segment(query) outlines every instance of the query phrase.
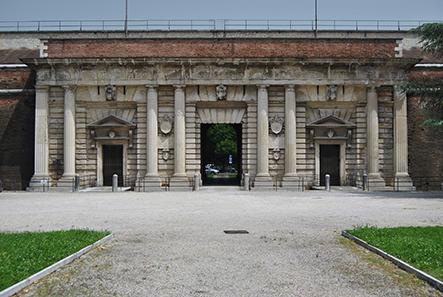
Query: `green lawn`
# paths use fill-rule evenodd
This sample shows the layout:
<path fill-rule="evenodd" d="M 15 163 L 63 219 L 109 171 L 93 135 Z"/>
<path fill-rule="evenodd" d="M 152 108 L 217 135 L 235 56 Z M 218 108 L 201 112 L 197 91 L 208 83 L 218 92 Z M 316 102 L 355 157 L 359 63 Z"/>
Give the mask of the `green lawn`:
<path fill-rule="evenodd" d="M 0 233 L 0 291 L 24 279 L 85 247 L 106 236 L 110 233 L 105 231 L 101 232 L 84 230 L 70 230 L 66 231 L 40 232 L 4 233 Z"/>
<path fill-rule="evenodd" d="M 387 228 L 363 227 L 352 230 L 348 230 L 349 233 L 390 254 L 427 273 L 443 281 L 443 226 L 436 226 L 434 227 L 407 227 Z"/>

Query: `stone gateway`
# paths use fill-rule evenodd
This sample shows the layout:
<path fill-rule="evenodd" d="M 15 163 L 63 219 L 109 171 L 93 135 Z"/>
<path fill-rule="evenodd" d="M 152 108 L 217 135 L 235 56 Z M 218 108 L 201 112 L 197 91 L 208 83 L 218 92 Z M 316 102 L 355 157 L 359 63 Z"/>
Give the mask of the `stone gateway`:
<path fill-rule="evenodd" d="M 76 182 L 82 187 L 93 185 L 108 186 L 113 173 L 119 173 L 119 185 L 133 187 L 138 191 L 158 191 L 167 186 L 171 190 L 190 190 L 205 169 L 202 159 L 202 128 L 212 124 L 232 124 L 239 133 L 239 186 L 243 181 L 243 176 L 247 173 L 253 190 L 280 188 L 298 190 L 324 184 L 324 174 L 330 174 L 332 185 L 361 186 L 364 174 L 368 174 L 369 190 L 412 190 L 413 186 L 408 173 L 408 143 L 406 97 L 399 88 L 409 71 L 420 59 L 403 56 L 401 33 L 325 32 L 320 36 L 299 32 L 178 32 L 138 32 L 126 37 L 118 34 L 78 35 L 61 34 L 41 40 L 41 56 L 22 59 L 36 74 L 35 99 L 35 166 L 29 189 L 39 191 L 45 183 L 49 188 L 70 190 Z"/>

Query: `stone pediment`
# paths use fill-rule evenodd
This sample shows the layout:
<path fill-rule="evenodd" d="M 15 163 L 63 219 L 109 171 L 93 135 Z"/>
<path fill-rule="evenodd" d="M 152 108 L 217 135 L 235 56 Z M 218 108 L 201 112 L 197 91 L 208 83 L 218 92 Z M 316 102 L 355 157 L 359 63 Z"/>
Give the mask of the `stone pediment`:
<path fill-rule="evenodd" d="M 94 122 L 87 125 L 87 127 L 92 128 L 125 128 L 123 127 L 130 128 L 135 128 L 135 125 L 132 123 L 117 117 L 113 115 L 111 115 L 99 120 Z"/>
<path fill-rule="evenodd" d="M 350 128 L 355 127 L 355 124 L 346 120 L 340 118 L 333 115 L 330 115 L 323 117 L 312 122 L 306 125 L 310 128 L 319 127 L 332 127 L 330 128 L 337 127 L 348 127 Z"/>

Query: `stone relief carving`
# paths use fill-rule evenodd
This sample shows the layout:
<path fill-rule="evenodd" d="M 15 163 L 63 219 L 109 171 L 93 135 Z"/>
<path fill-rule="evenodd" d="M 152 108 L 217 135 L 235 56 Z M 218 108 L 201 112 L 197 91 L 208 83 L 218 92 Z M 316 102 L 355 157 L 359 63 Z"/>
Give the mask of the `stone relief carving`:
<path fill-rule="evenodd" d="M 115 101 L 116 99 L 116 87 L 114 85 L 110 85 L 110 84 L 106 86 L 105 87 L 105 97 L 107 101 Z"/>
<path fill-rule="evenodd" d="M 161 155 L 163 160 L 166 161 L 168 160 L 170 155 L 169 150 L 168 148 L 164 148 L 163 150 L 162 148 L 162 155 Z"/>
<path fill-rule="evenodd" d="M 270 128 L 271 132 L 277 135 L 281 133 L 283 129 L 283 124 L 284 120 L 283 118 L 276 115 L 270 121 Z"/>
<path fill-rule="evenodd" d="M 171 116 L 166 115 L 160 120 L 159 127 L 162 134 L 167 135 L 171 133 L 173 126 L 173 121 Z"/>
<path fill-rule="evenodd" d="M 335 101 L 337 98 L 337 85 L 328 85 L 327 88 L 327 100 L 331 101 Z"/>
<path fill-rule="evenodd" d="M 227 96 L 227 87 L 225 85 L 221 84 L 217 86 L 216 87 L 216 94 L 217 100 L 225 100 Z"/>
<path fill-rule="evenodd" d="M 280 150 L 279 148 L 275 148 L 273 149 L 273 153 L 272 155 L 274 160 L 277 161 L 280 159 Z"/>

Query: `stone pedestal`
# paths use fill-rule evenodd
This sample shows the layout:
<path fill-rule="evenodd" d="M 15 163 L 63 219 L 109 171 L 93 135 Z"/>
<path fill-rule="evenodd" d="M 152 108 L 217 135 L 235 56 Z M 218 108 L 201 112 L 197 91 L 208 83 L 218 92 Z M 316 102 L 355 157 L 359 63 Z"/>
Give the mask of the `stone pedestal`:
<path fill-rule="evenodd" d="M 386 190 L 386 184 L 379 171 L 379 139 L 378 98 L 377 91 L 374 85 L 368 88 L 367 97 L 367 146 L 368 174 L 368 185 L 370 191 L 381 191 Z"/>
<path fill-rule="evenodd" d="M 174 129 L 174 174 L 171 178 L 170 183 L 170 191 L 177 191 L 191 190 L 192 188 L 186 175 L 186 169 L 185 132 L 185 97 L 184 86 L 178 85 L 180 86 L 175 86 L 174 101 L 175 116 Z"/>
<path fill-rule="evenodd" d="M 264 189 L 272 189 L 273 185 L 272 179 L 269 173 L 269 130 L 268 107 L 268 93 L 266 84 L 258 86 L 257 101 L 257 172 L 254 183 L 254 188 L 257 189 L 261 188 Z"/>
<path fill-rule="evenodd" d="M 395 171 L 394 182 L 394 191 L 410 191 L 414 190 L 413 184 L 408 172 L 408 146 L 407 123 L 407 98 L 405 93 L 400 88 L 396 87 L 394 89 L 394 167 Z"/>
<path fill-rule="evenodd" d="M 49 151 L 48 142 L 48 108 L 49 86 L 35 86 L 35 137 L 34 146 L 35 144 L 34 153 L 34 174 L 30 182 L 28 189 L 30 191 L 48 191 L 51 184 L 48 168 Z"/>
<path fill-rule="evenodd" d="M 147 152 L 147 172 L 144 179 L 144 191 L 157 191 L 161 190 L 161 181 L 158 172 L 158 147 L 157 143 L 158 139 L 158 95 L 156 86 L 147 86 Z"/>

